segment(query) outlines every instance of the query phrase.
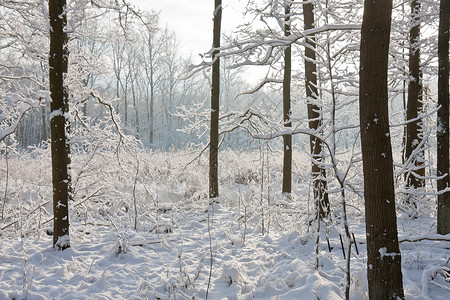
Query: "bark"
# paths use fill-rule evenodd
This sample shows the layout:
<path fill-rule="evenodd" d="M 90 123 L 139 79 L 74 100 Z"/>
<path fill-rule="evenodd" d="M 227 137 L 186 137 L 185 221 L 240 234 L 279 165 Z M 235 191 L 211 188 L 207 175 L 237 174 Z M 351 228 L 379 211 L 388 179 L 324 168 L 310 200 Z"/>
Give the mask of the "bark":
<path fill-rule="evenodd" d="M 318 96 L 317 83 L 316 49 L 316 40 L 314 34 L 306 37 L 305 56 L 305 76 L 306 80 L 305 84 L 306 90 L 306 95 L 308 99 L 307 110 L 308 110 L 309 128 L 316 130 L 320 127 L 322 122 L 321 109 L 314 103 Z M 310 136 L 310 150 L 313 160 L 312 164 L 313 192 L 316 205 L 319 206 L 319 217 L 322 218 L 326 217 L 330 211 L 330 207 L 328 195 L 326 192 L 327 184 L 325 180 L 326 175 L 324 169 L 319 165 L 322 160 L 322 154 L 323 144 L 315 136 Z M 304 29 L 306 30 L 314 28 L 314 20 L 313 3 L 303 3 L 304 23 Z"/>
<path fill-rule="evenodd" d="M 66 5 L 66 0 L 49 0 L 49 13 L 51 30 L 50 35 L 49 75 L 51 98 L 51 116 L 50 120 L 51 130 L 52 174 L 53 190 L 53 212 L 54 216 L 53 245 L 56 248 L 61 250 L 70 247 L 69 234 L 69 221 L 68 206 L 70 179 L 68 172 L 70 162 L 69 149 L 67 142 L 67 138 L 68 122 L 65 120 L 68 112 L 68 92 L 63 80 L 67 74 L 68 59 L 67 42 L 67 34 L 63 31 L 67 21 L 65 9 Z"/>
<path fill-rule="evenodd" d="M 284 68 L 283 91 L 283 121 L 285 127 L 291 127 L 292 125 L 290 116 L 291 112 L 291 95 L 290 97 L 291 89 L 291 47 L 289 44 L 284 50 Z M 290 194 L 292 189 L 292 134 L 287 135 L 283 135 L 283 145 L 284 143 L 283 152 L 284 153 L 283 160 L 283 175 L 282 194 Z M 290 4 L 286 3 L 285 10 L 284 36 L 290 36 Z"/>
<path fill-rule="evenodd" d="M 128 93 L 129 88 L 128 88 L 130 73 L 131 72 L 129 69 L 125 79 L 125 83 L 122 87 L 124 100 L 124 113 L 123 111 L 124 117 L 124 131 L 127 135 L 129 133 L 128 128 Z"/>
<path fill-rule="evenodd" d="M 222 2 L 221 0 L 220 0 L 215 0 L 214 12 L 213 45 L 212 60 L 213 58 L 212 75 L 211 98 L 211 115 L 210 138 L 210 150 L 209 173 L 209 198 L 213 199 L 219 197 L 218 182 L 218 157 L 219 135 L 218 129 L 219 125 L 219 114 L 220 80 L 220 60 L 217 56 L 219 52 L 221 33 Z"/>
<path fill-rule="evenodd" d="M 136 90 L 137 86 L 135 86 L 135 85 L 137 74 L 135 74 L 130 76 L 131 85 L 132 97 L 132 102 L 135 115 L 135 120 L 134 124 L 135 130 L 135 135 L 136 139 L 140 139 L 140 128 L 139 113 L 138 102 L 136 94 Z M 134 61 L 132 65 L 134 70 L 136 70 Z"/>
<path fill-rule="evenodd" d="M 404 299 L 401 268 L 401 254 L 399 249 L 395 205 L 392 151 L 390 138 L 388 108 L 388 88 L 387 84 L 388 58 L 392 8 L 392 0 L 365 0 L 363 20 L 361 32 L 360 63 L 360 123 L 364 179 L 364 189 L 367 247 L 368 257 L 367 265 L 369 293 L 369 299 Z"/>
<path fill-rule="evenodd" d="M 149 33 L 146 39 L 147 44 L 148 58 L 148 62 L 146 61 L 145 65 L 145 69 L 147 80 L 149 81 L 149 85 L 146 86 L 146 92 L 147 114 L 147 118 L 149 129 L 149 137 L 148 135 L 150 145 L 153 145 L 154 127 L 154 110 L 155 88 L 155 81 L 154 79 L 156 63 L 155 53 L 157 52 L 153 41 L 153 37 L 151 33 Z"/>
<path fill-rule="evenodd" d="M 409 58 L 409 75 L 407 111 L 407 120 L 411 120 L 417 118 L 422 111 L 422 96 L 423 92 L 422 83 L 422 73 L 420 67 L 420 0 L 411 0 L 411 26 L 409 36 L 410 41 Z M 408 159 L 416 148 L 421 143 L 422 123 L 421 119 L 407 124 L 406 133 L 406 141 L 405 158 Z M 406 179 L 408 187 L 415 189 L 423 187 L 426 184 L 423 178 L 425 175 L 425 169 L 423 165 L 424 154 L 423 151 L 417 154 L 413 162 L 413 171 L 415 172 L 409 174 Z"/>
<path fill-rule="evenodd" d="M 440 0 L 440 17 L 438 43 L 438 58 L 439 62 L 438 79 L 438 104 L 440 107 L 437 117 L 437 175 L 442 176 L 447 175 L 443 178 L 437 180 L 437 188 L 440 192 L 450 186 L 449 173 L 449 33 L 450 11 L 450 0 Z M 450 192 L 446 192 L 438 195 L 437 220 L 437 233 L 444 235 L 450 233 Z"/>
<path fill-rule="evenodd" d="M 150 76 L 150 103 L 149 120 L 150 126 L 149 124 L 150 129 L 149 136 L 149 140 L 151 145 L 153 144 L 154 126 L 154 91 L 155 87 L 154 82 L 154 68 L 153 55 L 153 51 L 151 37 L 149 37 L 149 58 L 151 63 Z"/>
<path fill-rule="evenodd" d="M 42 105 L 41 108 L 41 120 L 42 124 L 41 131 L 41 141 L 47 141 L 48 138 L 47 129 L 46 114 L 45 105 Z"/>
<path fill-rule="evenodd" d="M 150 127 L 149 140 L 151 145 L 153 145 L 154 133 L 154 102 L 155 96 L 154 98 L 153 74 L 153 70 L 152 73 L 151 81 L 150 106 L 150 112 L 149 117 Z"/>
<path fill-rule="evenodd" d="M 123 52 L 120 47 L 120 43 L 117 42 L 117 47 L 113 47 L 113 58 L 114 70 L 116 82 L 116 95 L 117 101 L 116 112 L 119 113 L 120 103 L 120 91 L 121 81 L 122 63 L 123 59 L 122 58 Z"/>

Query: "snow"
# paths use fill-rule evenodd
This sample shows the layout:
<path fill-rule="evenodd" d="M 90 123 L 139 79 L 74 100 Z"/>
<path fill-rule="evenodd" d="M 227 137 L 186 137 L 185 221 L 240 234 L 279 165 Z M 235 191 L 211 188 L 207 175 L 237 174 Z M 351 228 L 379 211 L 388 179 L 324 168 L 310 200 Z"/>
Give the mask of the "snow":
<path fill-rule="evenodd" d="M 395 252 L 390 253 L 388 252 L 386 247 L 382 247 L 384 248 L 380 248 L 379 251 L 382 258 L 386 256 L 390 256 L 393 257 L 399 254 L 397 253 L 393 253 Z M 389 201 L 386 202 L 389 203 Z"/>
<path fill-rule="evenodd" d="M 446 132 L 446 126 L 444 121 L 440 118 L 438 118 L 437 121 L 437 129 L 438 135 L 441 134 L 439 135 L 444 135 Z"/>
<path fill-rule="evenodd" d="M 50 116 L 50 120 L 51 120 L 55 117 L 59 116 L 63 116 L 63 112 L 62 109 L 58 109 L 51 111 Z"/>
<path fill-rule="evenodd" d="M 283 198 L 281 192 L 281 157 L 272 157 L 269 162 L 271 173 L 270 179 L 258 166 L 259 152 L 247 153 L 222 152 L 220 204 L 209 205 L 206 190 L 208 180 L 207 163 L 184 167 L 192 158 L 189 154 L 140 152 L 140 174 L 136 190 L 138 214 L 137 231 L 133 226 L 135 213 L 131 196 L 135 178 L 116 166 L 113 158 L 105 167 L 104 159 L 108 154 L 104 152 L 99 156 L 73 153 L 73 172 L 78 193 L 89 195 L 99 187 L 105 188 L 91 200 L 77 194 L 71 205 L 70 248 L 60 252 L 52 248 L 52 237 L 45 233 L 52 225 L 43 221 L 51 217 L 51 206 L 47 202 L 51 195 L 48 151 L 40 154 L 10 158 L 10 196 L 5 210 L 6 218 L 0 224 L 0 299 L 204 299 L 208 290 L 208 299 L 342 299 L 345 295 L 345 275 L 346 261 L 343 257 L 339 233 L 344 237 L 342 222 L 337 218 L 331 223 L 321 223 L 318 252 L 316 256 L 317 222 L 308 223 L 312 218 L 308 204 L 308 181 L 309 163 L 307 155 L 295 152 L 294 191 L 291 201 Z M 450 236 L 435 235 L 434 201 L 428 201 L 430 210 L 419 211 L 419 218 L 413 219 L 401 215 L 398 220 L 404 287 L 408 300 L 430 299 L 443 300 L 450 297 L 449 259 L 450 255 Z M 363 221 L 363 200 L 347 191 L 349 226 L 358 244 L 359 256 L 352 245 L 350 300 L 367 299 L 365 225 Z M 134 165 L 132 157 L 122 156 L 122 167 L 127 168 Z M 339 212 L 339 201 L 332 201 L 333 210 Z M 384 249 L 380 249 L 381 255 L 395 255 Z M 4 175 L 0 176 L 0 186 L 4 186 Z M 344 240 L 345 253 L 348 249 L 348 242 Z M 326 237 L 330 241 L 331 253 L 328 248 Z M 17 224 L 4 227 L 17 219 Z M 329 198 L 336 200 L 339 192 Z M 39 204 L 43 207 L 33 212 Z M 264 179 L 264 190 L 260 189 Z"/>

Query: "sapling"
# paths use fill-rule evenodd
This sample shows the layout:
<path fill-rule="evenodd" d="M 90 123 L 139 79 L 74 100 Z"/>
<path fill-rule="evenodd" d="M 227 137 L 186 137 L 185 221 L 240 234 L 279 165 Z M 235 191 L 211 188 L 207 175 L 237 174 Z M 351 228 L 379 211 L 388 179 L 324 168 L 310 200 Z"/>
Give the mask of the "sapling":
<path fill-rule="evenodd" d="M 264 186 L 264 162 L 265 164 L 264 158 L 264 154 L 261 148 L 260 149 L 260 156 L 262 161 L 261 166 L 261 178 L 260 197 L 260 202 L 261 222 L 261 232 L 263 236 L 265 233 L 265 228 L 264 209 L 263 202 L 264 194 L 263 196 Z"/>
<path fill-rule="evenodd" d="M 23 274 L 23 280 L 22 278 L 23 284 L 23 291 L 24 299 L 27 299 L 29 290 L 31 289 L 32 284 L 34 276 L 35 270 L 35 266 L 32 266 L 31 269 L 31 276 L 27 271 L 27 260 L 25 257 L 24 261 Z"/>
<path fill-rule="evenodd" d="M 211 227 L 210 220 L 210 216 L 208 212 L 208 228 L 209 246 L 210 262 L 208 280 L 205 298 L 206 300 L 208 299 L 209 289 L 210 291 L 211 280 L 213 269 L 213 261 L 214 259 L 212 245 Z M 213 210 L 213 206 L 211 206 L 212 211 Z"/>
<path fill-rule="evenodd" d="M 5 144 L 5 155 L 6 171 L 5 169 L 6 174 L 5 183 L 5 187 L 3 199 L 1 215 L 1 219 L 3 222 L 4 218 L 4 207 L 5 209 L 7 195 L 9 178 L 9 170 L 8 151 L 8 140 L 10 139 L 6 139 Z"/>
<path fill-rule="evenodd" d="M 136 192 L 136 188 L 138 179 L 139 169 L 139 160 L 137 156 L 137 148 L 135 153 L 136 159 L 136 172 L 134 180 L 133 190 L 132 197 L 133 195 L 134 211 L 135 215 L 134 216 L 134 229 L 136 232 L 137 228 L 137 222 L 138 216 L 137 205 Z"/>

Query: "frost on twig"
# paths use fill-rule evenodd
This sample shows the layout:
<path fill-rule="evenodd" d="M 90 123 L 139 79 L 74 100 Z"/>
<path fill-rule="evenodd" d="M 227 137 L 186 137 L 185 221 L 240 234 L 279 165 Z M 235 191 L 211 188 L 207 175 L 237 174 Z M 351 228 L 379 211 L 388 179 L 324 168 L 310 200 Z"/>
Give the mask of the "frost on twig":
<path fill-rule="evenodd" d="M 49 100 L 49 92 L 45 91 L 38 91 L 34 99 L 30 97 L 24 97 L 18 94 L 12 94 L 5 97 L 7 105 L 7 110 L 15 112 L 16 116 L 4 116 L 2 111 L 0 114 L 0 142 L 8 136 L 15 132 L 21 121 L 27 112 L 32 109 L 38 108 L 43 100 Z"/>

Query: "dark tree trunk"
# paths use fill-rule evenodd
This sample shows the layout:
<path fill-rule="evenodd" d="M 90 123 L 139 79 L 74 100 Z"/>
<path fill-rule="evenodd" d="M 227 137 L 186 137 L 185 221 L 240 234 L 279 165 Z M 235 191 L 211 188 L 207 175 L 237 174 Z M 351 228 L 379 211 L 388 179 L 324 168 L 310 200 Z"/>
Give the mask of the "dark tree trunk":
<path fill-rule="evenodd" d="M 70 163 L 69 152 L 69 148 L 66 135 L 68 127 L 67 117 L 68 109 L 68 92 L 63 80 L 67 74 L 68 59 L 67 40 L 67 35 L 64 30 L 67 21 L 66 16 L 66 0 L 49 0 L 50 33 L 49 78 L 50 82 L 51 102 L 51 115 L 50 119 L 51 129 L 52 174 L 53 188 L 53 209 L 54 219 L 53 246 L 58 249 L 64 249 L 70 247 L 69 234 L 69 221 L 68 206 L 70 179 L 68 175 L 68 168 Z"/>
<path fill-rule="evenodd" d="M 308 101 L 307 108 L 308 112 L 309 126 L 310 129 L 316 130 L 321 126 L 322 120 L 321 111 L 320 107 L 314 104 L 314 100 L 318 98 L 317 81 L 316 52 L 316 44 L 315 35 L 307 36 L 305 46 L 305 76 L 306 80 L 305 84 Z M 322 218 L 327 216 L 330 210 L 329 198 L 326 192 L 327 184 L 325 180 L 324 180 L 326 176 L 325 171 L 319 164 L 322 160 L 322 151 L 323 145 L 321 141 L 314 136 L 310 136 L 310 149 L 313 160 L 312 167 L 313 189 L 314 198 L 317 206 L 319 206 L 319 216 Z M 313 3 L 303 3 L 304 23 L 304 29 L 307 30 L 315 27 L 314 20 Z"/>
<path fill-rule="evenodd" d="M 368 257 L 367 265 L 369 293 L 369 299 L 404 299 L 401 268 L 401 254 L 399 249 L 395 205 L 392 151 L 391 147 L 388 108 L 388 88 L 387 84 L 388 58 L 392 8 L 392 0 L 364 0 L 364 12 L 361 32 L 360 63 L 360 123 L 364 179 L 364 189 L 367 247 Z"/>
<path fill-rule="evenodd" d="M 410 41 L 409 58 L 409 78 L 408 91 L 407 114 L 407 120 L 416 119 L 422 111 L 422 98 L 423 94 L 422 81 L 422 73 L 420 67 L 420 4 L 419 0 L 411 0 L 411 26 L 409 36 Z M 422 130 L 422 120 L 417 120 L 407 124 L 406 135 L 406 141 L 405 158 L 408 159 L 413 153 L 422 140 L 421 136 Z M 425 175 L 425 169 L 423 166 L 424 154 L 423 151 L 417 154 L 413 162 L 413 170 L 406 179 L 408 188 L 416 189 L 423 187 L 425 183 L 423 178 Z M 414 199 L 408 199 L 409 202 L 416 205 Z"/>
<path fill-rule="evenodd" d="M 450 0 L 440 0 L 440 17 L 438 43 L 438 58 L 439 62 L 438 79 L 438 104 L 440 107 L 437 117 L 437 175 L 442 176 L 447 175 L 443 178 L 437 180 L 437 190 L 441 191 L 449 187 L 450 183 L 449 174 L 449 33 L 450 11 Z M 437 233 L 444 235 L 450 233 L 450 192 L 446 192 L 438 195 L 437 222 Z"/>
<path fill-rule="evenodd" d="M 213 199 L 219 197 L 218 182 L 218 158 L 219 136 L 218 128 L 219 126 L 219 120 L 220 74 L 220 62 L 219 57 L 216 57 L 219 53 L 221 33 L 222 0 L 215 0 L 214 11 L 213 45 L 212 60 L 213 58 L 212 75 L 211 98 L 211 114 L 210 137 L 210 150 L 209 173 L 209 198 Z"/>
<path fill-rule="evenodd" d="M 284 68 L 283 91 L 283 121 L 285 127 L 292 127 L 291 118 L 291 99 L 290 95 L 291 91 L 291 45 L 285 47 L 284 54 Z M 292 187 L 292 135 L 288 134 L 283 136 L 284 147 L 283 150 L 284 155 L 283 158 L 283 175 L 282 194 L 290 194 Z M 286 3 L 285 10 L 284 36 L 290 36 L 290 4 Z"/>

